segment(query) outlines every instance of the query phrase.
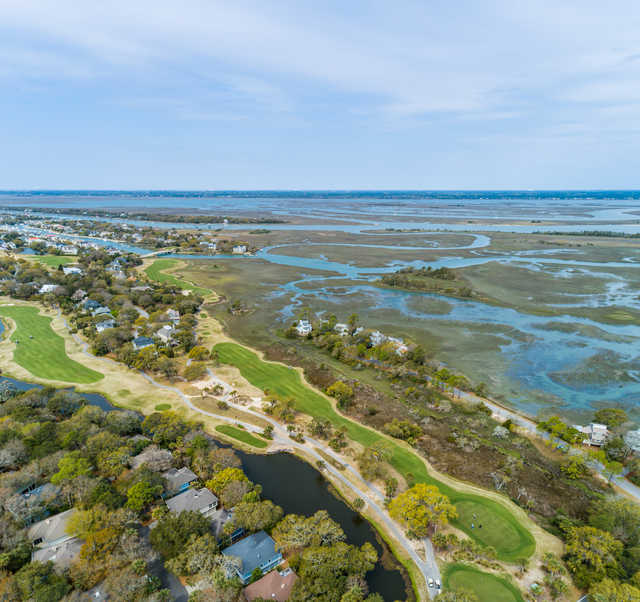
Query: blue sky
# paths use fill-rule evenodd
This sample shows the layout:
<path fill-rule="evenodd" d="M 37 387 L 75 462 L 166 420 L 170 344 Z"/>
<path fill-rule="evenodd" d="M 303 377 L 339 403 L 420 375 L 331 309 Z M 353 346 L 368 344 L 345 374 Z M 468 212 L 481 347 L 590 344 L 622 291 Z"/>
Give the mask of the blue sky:
<path fill-rule="evenodd" d="M 621 0 L 610 4 L 588 0 L 386 1 L 215 1 L 115 0 L 99 2 L 1 0 L 0 9 L 0 188 L 180 188 L 184 189 L 355 188 L 638 188 L 640 147 L 640 4 Z"/>

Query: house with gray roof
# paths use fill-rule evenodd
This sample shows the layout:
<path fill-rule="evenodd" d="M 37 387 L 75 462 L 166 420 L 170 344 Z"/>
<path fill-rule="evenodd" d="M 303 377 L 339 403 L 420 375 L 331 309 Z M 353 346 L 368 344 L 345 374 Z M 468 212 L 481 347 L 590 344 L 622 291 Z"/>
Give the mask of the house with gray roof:
<path fill-rule="evenodd" d="M 161 475 L 167 482 L 167 492 L 171 494 L 186 491 L 198 478 L 196 474 L 186 467 L 179 468 L 181 469 L 172 468 Z"/>
<path fill-rule="evenodd" d="M 211 491 L 206 488 L 198 489 L 189 489 L 169 499 L 165 502 L 170 511 L 176 513 L 187 511 L 197 511 L 207 517 L 211 516 L 217 508 L 218 504 L 218 499 Z"/>
<path fill-rule="evenodd" d="M 32 525 L 27 532 L 29 541 L 37 548 L 48 548 L 62 543 L 73 538 L 73 536 L 67 533 L 67 529 L 68 521 L 76 511 L 74 507 L 71 509 L 53 516 L 48 517 Z"/>
<path fill-rule="evenodd" d="M 32 554 L 32 561 L 36 561 L 44 563 L 51 561 L 58 569 L 67 569 L 80 552 L 84 541 L 76 537 L 72 537 L 62 542 L 45 548 L 36 548 Z"/>
<path fill-rule="evenodd" d="M 134 350 L 140 350 L 144 348 L 149 347 L 154 345 L 154 340 L 149 337 L 143 336 L 139 336 L 134 338 L 132 342 Z"/>
<path fill-rule="evenodd" d="M 274 540 L 264 531 L 260 531 L 245 538 L 223 550 L 222 554 L 229 557 L 235 557 L 240 560 L 240 564 L 236 571 L 237 575 L 245 585 L 249 582 L 254 571 L 259 568 L 263 573 L 267 573 L 283 561 L 283 555 L 276 549 Z"/>

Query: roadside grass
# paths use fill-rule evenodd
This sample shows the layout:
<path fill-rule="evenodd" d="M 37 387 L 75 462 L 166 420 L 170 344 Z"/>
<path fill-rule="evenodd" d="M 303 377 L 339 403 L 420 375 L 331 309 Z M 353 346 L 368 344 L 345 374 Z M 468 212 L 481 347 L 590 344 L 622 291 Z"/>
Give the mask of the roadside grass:
<path fill-rule="evenodd" d="M 180 266 L 182 262 L 175 259 L 166 258 L 164 259 L 157 259 L 144 270 L 148 277 L 153 280 L 158 282 L 171 284 L 185 290 L 189 290 L 199 295 L 204 296 L 212 294 L 211 290 L 206 288 L 200 287 L 179 278 L 167 272 Z"/>
<path fill-rule="evenodd" d="M 344 426 L 349 437 L 367 448 L 380 441 L 386 441 L 392 445 L 391 465 L 409 481 L 422 482 L 435 485 L 459 508 L 459 518 L 453 521 L 453 525 L 481 544 L 495 547 L 499 558 L 505 561 L 514 562 L 521 558 L 528 558 L 534 553 L 536 544 L 532 535 L 504 505 L 487 497 L 458 490 L 436 479 L 430 475 L 423 461 L 416 453 L 377 432 L 338 414 L 329 400 L 303 383 L 297 371 L 284 365 L 261 360 L 256 353 L 236 343 L 219 343 L 214 348 L 218 353 L 219 361 L 235 366 L 250 384 L 285 399 L 290 398 L 294 400 L 298 410 L 311 416 L 328 419 L 337 428 Z M 475 528 L 474 513 L 482 525 L 482 529 Z"/>
<path fill-rule="evenodd" d="M 459 563 L 452 563 L 445 566 L 443 573 L 443 586 L 447 591 L 463 588 L 473 591 L 477 596 L 480 602 L 523 602 L 523 598 L 519 590 L 509 581 L 496 575 L 484 572 L 471 566 Z"/>
<path fill-rule="evenodd" d="M 50 267 L 56 268 L 61 265 L 66 265 L 71 263 L 75 263 L 77 260 L 77 256 L 68 256 L 46 255 L 38 256 L 40 255 L 32 255 L 34 261 L 45 264 Z"/>
<path fill-rule="evenodd" d="M 247 444 L 258 448 L 265 449 L 268 445 L 268 443 L 241 429 L 228 425 L 219 425 L 215 427 L 216 431 Z"/>
<path fill-rule="evenodd" d="M 10 339 L 15 342 L 14 358 L 15 362 L 34 375 L 40 378 L 83 384 L 93 383 L 103 378 L 103 374 L 93 370 L 69 358 L 66 352 L 64 339 L 51 329 L 51 318 L 41 315 L 36 307 L 2 305 L 0 309 L 0 315 L 12 319 L 17 326 Z"/>

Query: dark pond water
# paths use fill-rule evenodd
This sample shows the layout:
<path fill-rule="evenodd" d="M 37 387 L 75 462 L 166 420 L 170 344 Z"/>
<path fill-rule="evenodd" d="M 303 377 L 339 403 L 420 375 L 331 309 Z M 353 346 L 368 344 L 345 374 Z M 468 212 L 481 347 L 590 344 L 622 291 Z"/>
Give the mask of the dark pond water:
<path fill-rule="evenodd" d="M 262 485 L 264 498 L 269 499 L 283 508 L 285 514 L 292 513 L 308 516 L 321 509 L 327 510 L 333 520 L 340 524 L 346 535 L 348 543 L 359 546 L 367 542 L 373 545 L 381 557 L 383 549 L 376 539 L 374 528 L 344 502 L 329 491 L 328 483 L 315 468 L 291 454 L 281 453 L 266 455 L 250 454 L 236 450 L 242 461 L 244 470 L 249 479 Z M 399 570 L 385 569 L 379 561 L 374 570 L 366 576 L 371 592 L 379 593 L 388 602 L 407 599 L 405 583 Z"/>
<path fill-rule="evenodd" d="M 322 509 L 326 510 L 334 520 L 340 524 L 346 535 L 349 544 L 360 546 L 366 542 L 371 543 L 381 557 L 383 549 L 376 539 L 374 528 L 344 502 L 329 491 L 328 484 L 320 473 L 310 465 L 291 454 L 283 453 L 264 455 L 246 453 L 236 450 L 242 461 L 244 470 L 250 480 L 262 485 L 264 498 L 269 499 L 283 508 L 285 514 L 292 513 L 308 516 Z M 379 561 L 374 570 L 366 576 L 371 592 L 379 593 L 388 602 L 407 599 L 405 583 L 400 571 L 386 569 Z M 103 395 L 92 393 L 79 393 L 91 405 L 99 407 L 105 411 L 118 411 L 121 409 L 111 404 Z M 0 376 L 0 383 L 9 382 L 22 391 L 43 387 L 40 385 Z"/>

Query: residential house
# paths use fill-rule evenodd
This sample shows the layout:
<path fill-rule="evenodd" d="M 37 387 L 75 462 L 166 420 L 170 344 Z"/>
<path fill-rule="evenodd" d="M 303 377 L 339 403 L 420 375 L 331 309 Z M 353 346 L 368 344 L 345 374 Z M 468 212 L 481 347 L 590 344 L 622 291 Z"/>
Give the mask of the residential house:
<path fill-rule="evenodd" d="M 306 336 L 312 332 L 313 328 L 311 324 L 308 320 L 300 320 L 296 327 L 297 334 L 301 336 Z"/>
<path fill-rule="evenodd" d="M 384 334 L 377 330 L 374 331 L 370 333 L 369 339 L 372 346 L 377 346 L 383 343 L 387 340 L 387 338 Z"/>
<path fill-rule="evenodd" d="M 71 297 L 71 300 L 75 302 L 80 301 L 81 301 L 86 297 L 87 293 L 82 289 L 77 289 L 79 290 L 75 291 Z"/>
<path fill-rule="evenodd" d="M 167 481 L 167 492 L 170 494 L 181 492 L 187 490 L 198 478 L 196 474 L 186 467 L 179 468 L 181 469 L 172 468 L 166 472 L 162 473 L 162 477 Z"/>
<path fill-rule="evenodd" d="M 170 451 L 159 447 L 153 443 L 147 447 L 141 452 L 129 460 L 131 468 L 136 469 L 140 468 L 145 463 L 149 468 L 155 472 L 164 472 L 172 466 L 174 460 Z"/>
<path fill-rule="evenodd" d="M 247 601 L 252 602 L 256 599 L 267 600 L 274 600 L 278 602 L 285 602 L 288 600 L 294 585 L 298 577 L 290 567 L 283 570 L 272 571 L 258 580 L 244 588 L 244 594 Z"/>
<path fill-rule="evenodd" d="M 335 331 L 338 335 L 343 337 L 348 335 L 350 331 L 349 327 L 347 324 L 341 323 L 337 323 L 334 328 Z"/>
<path fill-rule="evenodd" d="M 59 545 L 64 542 L 73 538 L 73 535 L 67 534 L 67 527 L 69 520 L 76 512 L 75 507 L 71 509 L 53 516 L 48 517 L 32 525 L 28 530 L 27 535 L 29 540 L 34 547 L 42 549 Z"/>
<path fill-rule="evenodd" d="M 117 325 L 114 319 L 109 319 L 96 324 L 96 330 L 99 334 L 105 330 L 113 328 Z"/>
<path fill-rule="evenodd" d="M 134 338 L 132 342 L 134 350 L 137 351 L 154 345 L 154 341 L 150 338 L 145 336 L 139 336 Z"/>
<path fill-rule="evenodd" d="M 165 325 L 155 332 L 155 336 L 159 338 L 163 343 L 168 344 L 172 342 L 175 331 L 174 327 L 170 325 Z"/>
<path fill-rule="evenodd" d="M 91 311 L 92 316 L 94 317 L 104 315 L 102 316 L 110 315 L 110 310 L 108 307 L 100 306 Z"/>
<path fill-rule="evenodd" d="M 62 268 L 65 275 L 82 275 L 82 269 L 76 266 L 66 266 Z"/>
<path fill-rule="evenodd" d="M 221 554 L 230 557 L 235 557 L 240 560 L 240 564 L 236 571 L 237 575 L 245 585 L 248 584 L 254 571 L 259 568 L 263 573 L 267 573 L 283 561 L 283 555 L 276 549 L 274 540 L 264 531 L 259 531 L 224 549 Z"/>
<path fill-rule="evenodd" d="M 595 423 L 591 423 L 587 426 L 573 425 L 573 428 L 587 436 L 582 443 L 595 446 L 601 446 L 605 443 L 609 433 L 606 425 Z"/>
<path fill-rule="evenodd" d="M 167 319 L 174 323 L 178 323 L 180 320 L 180 312 L 174 309 L 168 309 L 166 312 Z"/>
<path fill-rule="evenodd" d="M 629 431 L 625 434 L 624 439 L 625 443 L 630 449 L 636 453 L 640 453 L 640 429 L 637 430 Z"/>
<path fill-rule="evenodd" d="M 67 540 L 49 547 L 35 549 L 32 554 L 32 561 L 36 561 L 44 563 L 51 561 L 58 569 L 68 569 L 79 553 L 84 543 L 84 541 L 76 537 L 73 537 Z"/>
<path fill-rule="evenodd" d="M 198 511 L 206 517 L 211 515 L 216 511 L 218 504 L 218 499 L 208 488 L 204 487 L 200 489 L 189 489 L 165 501 L 167 506 L 171 512 L 176 513 L 187 511 Z"/>
<path fill-rule="evenodd" d="M 39 292 L 40 294 L 53 293 L 58 287 L 58 285 L 54 284 L 44 284 L 40 287 Z"/>
<path fill-rule="evenodd" d="M 86 299 L 83 303 L 82 301 L 81 307 L 86 311 L 92 311 L 96 309 L 101 307 L 101 304 L 97 301 L 90 299 Z"/>
<path fill-rule="evenodd" d="M 61 247 L 61 251 L 63 255 L 77 255 L 78 253 L 78 249 L 76 246 L 70 245 L 65 245 Z"/>
<path fill-rule="evenodd" d="M 232 253 L 235 254 L 243 254 L 247 252 L 247 246 L 245 245 L 237 245 L 232 248 Z"/>
<path fill-rule="evenodd" d="M 409 348 L 403 341 L 402 339 L 394 337 L 387 337 L 387 341 L 393 343 L 395 348 L 395 353 L 398 355 L 403 355 L 408 352 Z"/>

